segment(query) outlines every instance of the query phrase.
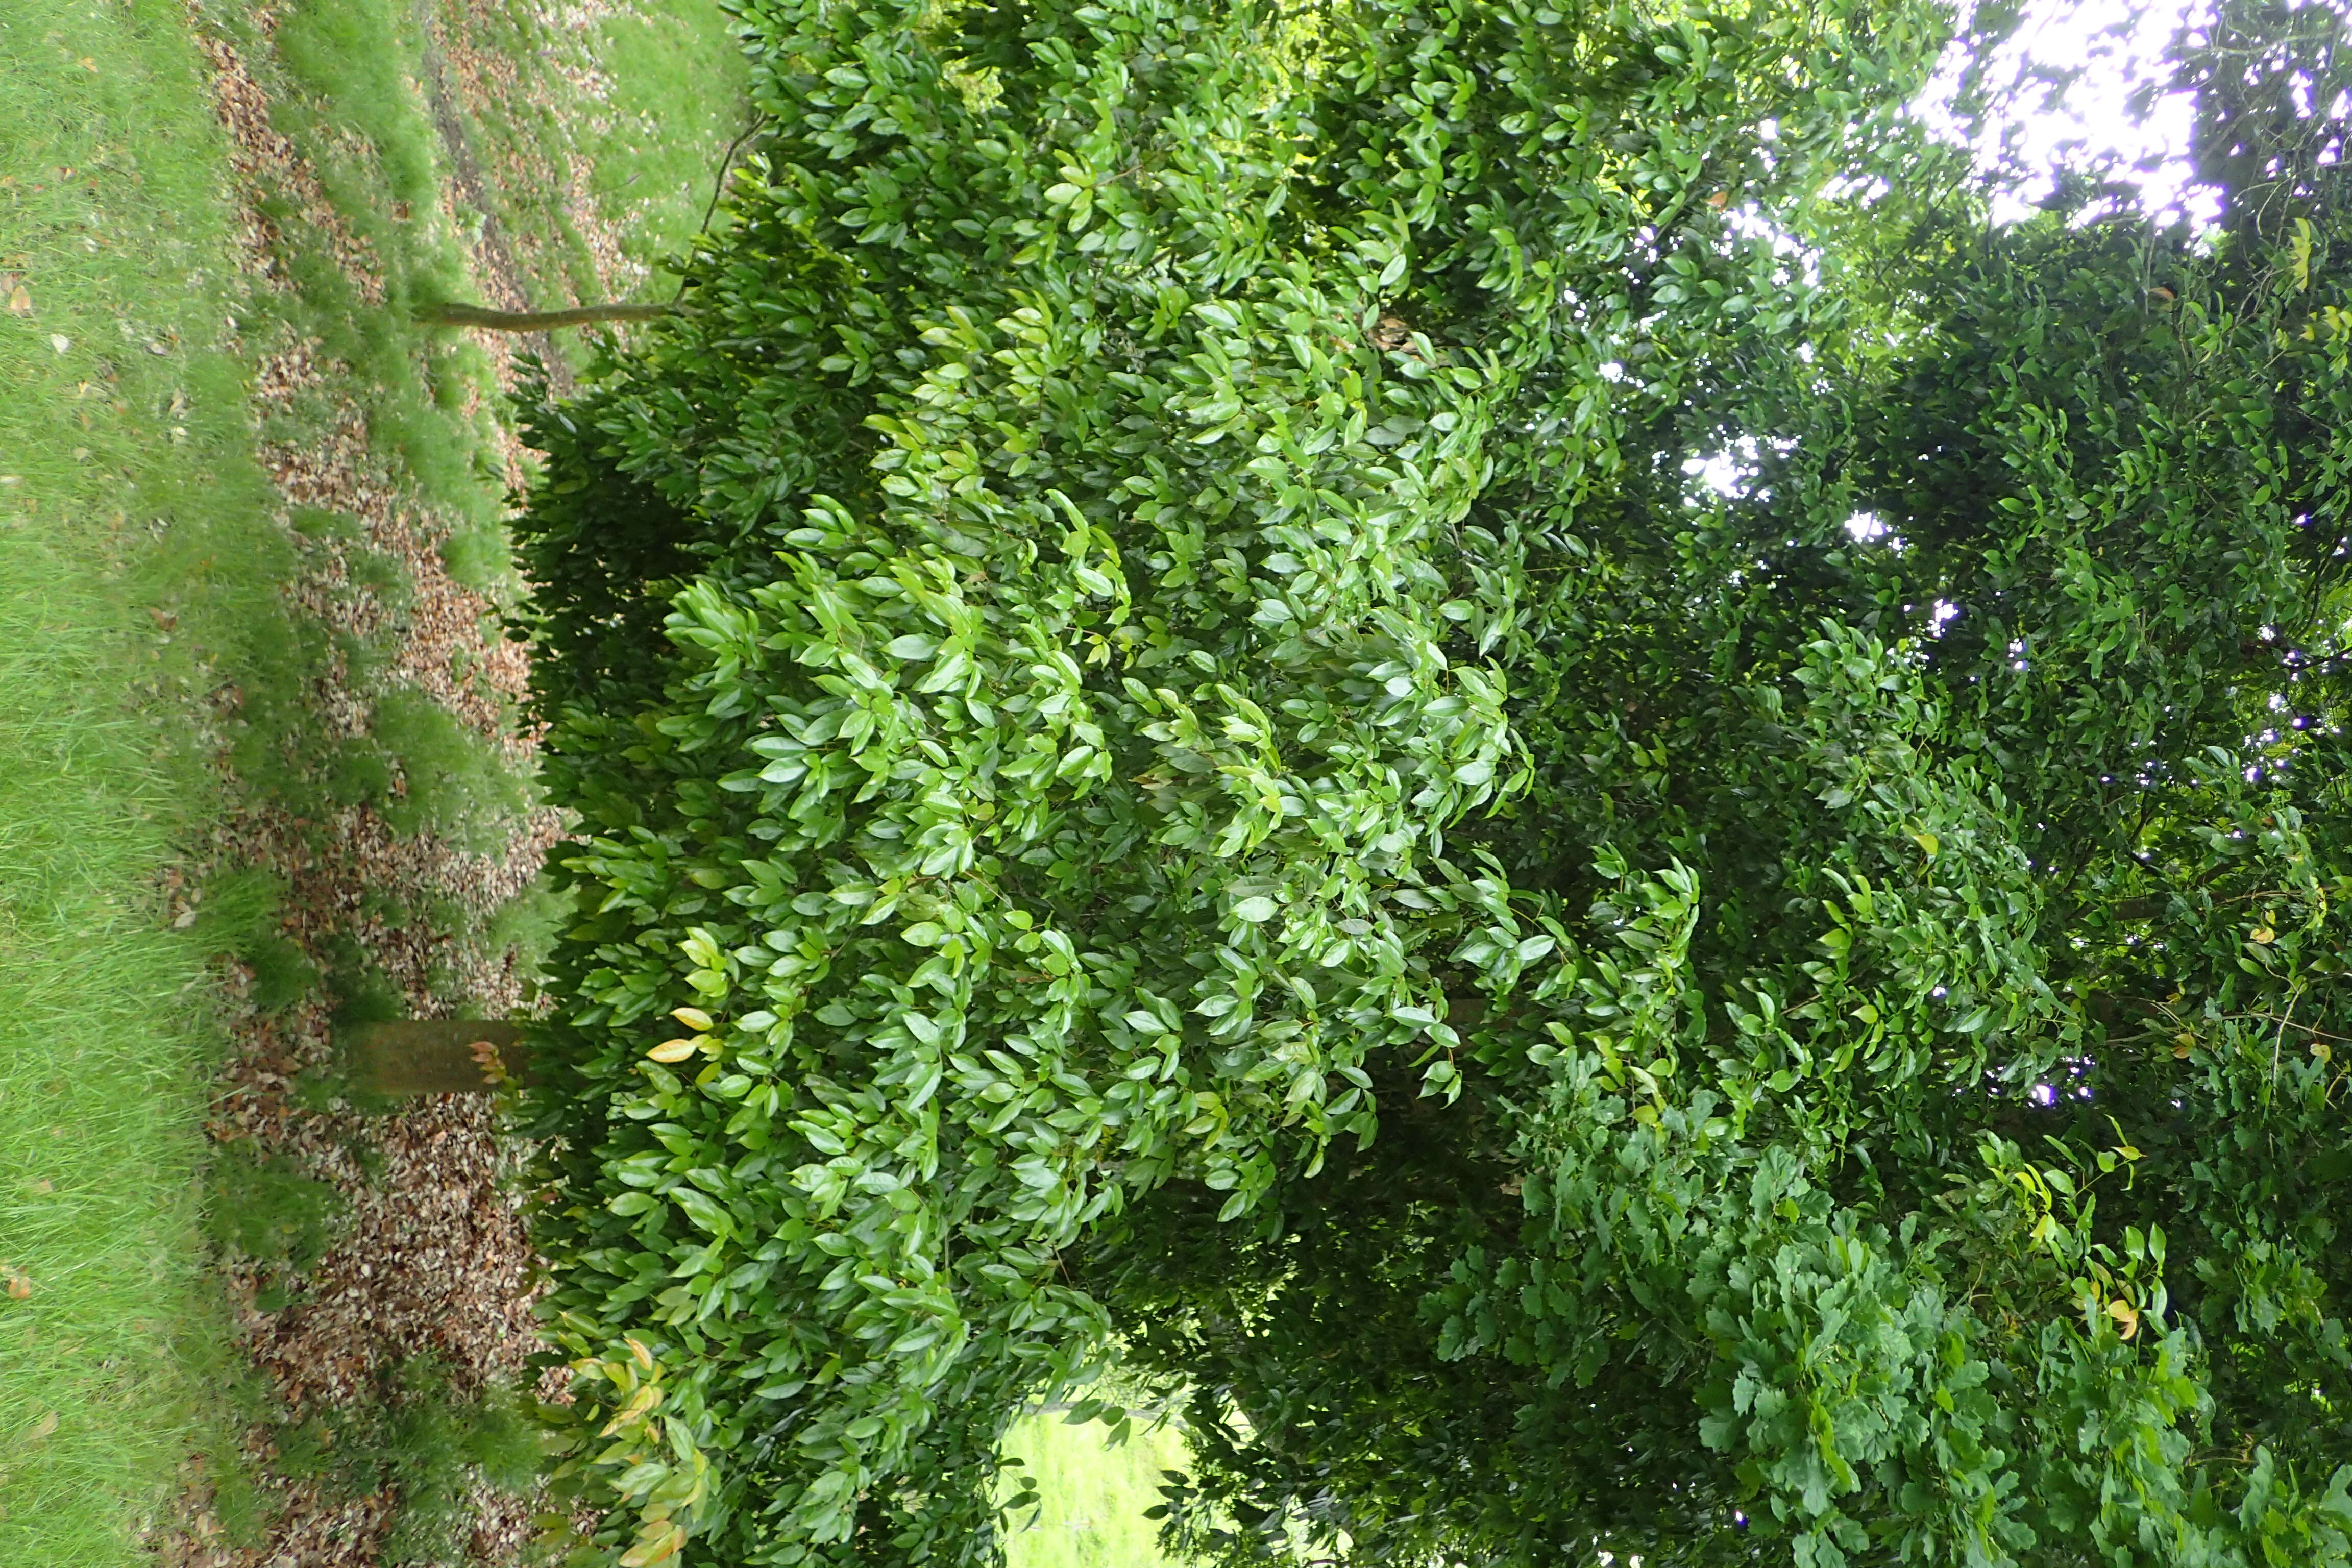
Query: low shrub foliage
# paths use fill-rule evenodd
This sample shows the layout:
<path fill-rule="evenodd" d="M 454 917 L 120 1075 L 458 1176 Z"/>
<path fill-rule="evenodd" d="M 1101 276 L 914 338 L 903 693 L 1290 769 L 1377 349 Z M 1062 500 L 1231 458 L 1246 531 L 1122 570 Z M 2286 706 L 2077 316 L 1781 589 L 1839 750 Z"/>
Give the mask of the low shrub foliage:
<path fill-rule="evenodd" d="M 993 1562 L 997 1446 L 1014 1411 L 1085 1386 L 1124 1341 L 1141 1375 L 1189 1392 L 1199 1463 L 1170 1493 L 1170 1538 L 1224 1562 L 2342 1562 L 2352 1530 L 2344 1297 L 2343 687 L 2347 360 L 2334 17 L 2233 6 L 2178 52 L 2222 218 L 2207 235 L 2136 216 L 2117 180 L 2071 178 L 2036 220 L 1994 226 L 1983 183 L 1904 110 L 1953 31 L 1939 7 L 1825 0 L 1707 8 L 1434 0 L 1289 7 L 1159 0 L 993 8 L 752 0 L 743 12 L 762 125 L 676 315 L 531 415 L 548 464 L 523 523 L 552 792 L 579 816 L 535 1122 L 548 1142 L 549 1333 L 572 1375 L 563 1482 L 604 1510 L 586 1557 L 763 1564 Z"/>

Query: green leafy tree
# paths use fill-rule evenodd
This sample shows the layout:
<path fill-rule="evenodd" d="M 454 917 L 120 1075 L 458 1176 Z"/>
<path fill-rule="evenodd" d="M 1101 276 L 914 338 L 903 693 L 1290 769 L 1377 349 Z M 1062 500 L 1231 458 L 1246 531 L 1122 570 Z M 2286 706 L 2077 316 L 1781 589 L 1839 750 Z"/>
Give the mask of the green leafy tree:
<path fill-rule="evenodd" d="M 1996 228 L 1981 183 L 1905 111 L 1952 32 L 1928 4 L 1214 5 L 1193 0 L 984 8 L 759 1 L 745 9 L 764 127 L 678 310 L 533 420 L 548 465 L 524 521 L 551 785 L 580 818 L 536 1120 L 549 1141 L 550 1335 L 573 1375 L 566 1479 L 608 1516 L 588 1555 L 743 1564 L 991 1562 L 1000 1435 L 1024 1402 L 1076 1388 L 1117 1353 L 1189 1398 L 1200 1463 L 1171 1493 L 1171 1536 L 1224 1562 L 2257 1563 L 2344 1562 L 2352 1529 L 2352 1349 L 2346 1345 L 2345 898 L 2347 315 L 2339 14 L 2233 4 L 2177 50 L 2223 219 L 2210 237 L 2116 211 L 2113 176 L 2071 179 L 2042 219 Z"/>

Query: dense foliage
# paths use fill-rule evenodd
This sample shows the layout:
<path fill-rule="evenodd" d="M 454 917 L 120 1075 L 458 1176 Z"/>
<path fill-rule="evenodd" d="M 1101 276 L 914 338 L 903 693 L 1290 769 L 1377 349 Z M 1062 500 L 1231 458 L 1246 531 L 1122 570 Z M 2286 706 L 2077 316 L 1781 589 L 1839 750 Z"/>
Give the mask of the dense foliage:
<path fill-rule="evenodd" d="M 2066 182 L 2042 218 L 1996 227 L 1979 184 L 1904 112 L 1950 30 L 1937 6 L 1823 0 L 1699 6 L 1402 0 L 1282 8 L 1170 0 L 974 8 L 756 0 L 745 10 L 765 129 L 677 316 L 534 416 L 548 467 L 524 521 L 554 790 L 580 816 L 538 1121 L 550 1143 L 551 1333 L 574 1374 L 567 1479 L 611 1514 L 596 1550 L 626 1563 L 988 1563 L 999 1436 L 1023 1402 L 1077 1385 L 1115 1351 L 1188 1399 L 1200 1463 L 1172 1498 L 1171 1534 L 1225 1562 L 2237 1563 L 2340 1563 L 2352 1554 L 2347 1126 L 2346 590 L 2352 338 L 2336 12 L 2233 5 L 2179 52 L 2223 219 L 2204 236 L 2129 216 L 2110 177 Z"/>

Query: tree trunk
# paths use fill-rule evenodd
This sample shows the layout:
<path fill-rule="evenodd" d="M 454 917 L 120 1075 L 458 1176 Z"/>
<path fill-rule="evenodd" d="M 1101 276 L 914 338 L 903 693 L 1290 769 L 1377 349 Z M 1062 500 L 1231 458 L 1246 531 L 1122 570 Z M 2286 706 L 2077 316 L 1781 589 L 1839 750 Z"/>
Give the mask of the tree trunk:
<path fill-rule="evenodd" d="M 523 333 L 608 321 L 656 320 L 673 313 L 673 306 L 654 304 L 610 304 L 543 311 L 509 312 L 469 304 L 450 302 L 418 306 L 415 319 L 432 324 L 477 327 L 502 332 Z"/>
<path fill-rule="evenodd" d="M 520 1037 L 520 1025 L 508 1021 L 443 1019 L 360 1024 L 342 1032 L 341 1039 L 358 1087 L 374 1094 L 403 1097 L 443 1093 L 484 1093 L 529 1077 L 528 1051 Z"/>

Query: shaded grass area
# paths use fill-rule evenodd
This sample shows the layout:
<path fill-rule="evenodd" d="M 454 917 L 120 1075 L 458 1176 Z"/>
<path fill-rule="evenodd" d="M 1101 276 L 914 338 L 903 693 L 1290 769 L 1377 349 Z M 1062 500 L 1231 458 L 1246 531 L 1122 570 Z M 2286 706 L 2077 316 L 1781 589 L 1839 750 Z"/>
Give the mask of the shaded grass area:
<path fill-rule="evenodd" d="M 474 1400 L 453 1400 L 446 1388 L 446 1370 L 423 1356 L 404 1364 L 385 1402 L 329 1411 L 278 1428 L 273 1439 L 281 1472 L 318 1483 L 331 1494 L 361 1495 L 394 1486 L 408 1500 L 379 1557 L 384 1564 L 436 1564 L 463 1561 L 470 1518 L 466 1504 L 468 1483 L 478 1475 L 493 1487 L 523 1491 L 535 1481 L 541 1463 L 540 1428 L 513 1396 L 500 1392 Z"/>
<path fill-rule="evenodd" d="M 714 168 L 708 149 L 727 143 L 748 129 L 749 68 L 740 55 L 706 22 L 708 0 L 671 4 L 610 19 L 601 26 L 598 57 L 631 64 L 613 80 L 606 113 L 599 118 L 584 145 L 597 202 L 620 218 L 626 254 L 653 273 L 646 298 L 668 298 L 679 280 L 664 260 L 688 249 L 714 186 Z M 726 96 L 713 99 L 707 84 L 726 83 Z"/>
<path fill-rule="evenodd" d="M 326 992 L 349 1011 L 396 1005 L 357 947 L 308 951 L 279 935 L 277 886 L 233 868 L 195 887 L 180 854 L 234 798 L 299 818 L 366 803 L 403 833 L 486 844 L 529 802 L 529 785 L 491 742 L 414 690 L 377 679 L 388 645 L 334 632 L 295 609 L 281 589 L 325 549 L 395 626 L 410 584 L 333 512 L 286 516 L 257 458 L 257 438 L 299 442 L 334 409 L 293 410 L 257 432 L 250 386 L 258 344 L 310 338 L 347 368 L 333 390 L 363 412 L 373 457 L 406 498 L 439 521 L 441 558 L 459 582 L 510 595 L 491 359 L 473 343 L 411 322 L 411 303 L 473 292 L 463 235 L 440 217 L 446 153 L 429 107 L 410 85 L 431 73 L 415 11 L 394 0 L 310 0 L 292 8 L 276 42 L 239 33 L 244 7 L 220 5 L 210 20 L 250 48 L 287 132 L 320 170 L 333 210 L 383 264 L 385 299 L 365 302 L 290 199 L 271 208 L 291 289 L 255 292 L 239 278 L 224 141 L 178 0 L 12 0 L 0 9 L 0 1561 L 67 1568 L 128 1563 L 195 1454 L 236 1525 L 236 1429 L 262 1409 L 234 1351 L 227 1305 L 205 1274 L 206 1247 L 269 1258 L 291 1279 L 332 1230 L 332 1192 L 261 1157 L 209 1162 L 203 1130 L 210 1068 L 223 1051 L 208 965 L 234 954 L 253 971 L 252 1001 L 278 1008 Z M 690 236 L 741 96 L 716 6 L 663 0 L 606 26 L 635 30 L 604 62 L 614 100 L 667 106 L 667 134 L 609 196 L 653 248 Z M 463 1478 L 516 1462 L 511 1430 L 490 1406 L 436 1400 L 428 1366 L 382 1412 L 348 1414 L 347 1454 L 372 1454 L 420 1502 L 398 1551 L 441 1552 Z M 534 215 L 544 183 L 509 199 L 493 179 L 483 200 L 508 203 L 518 274 L 549 289 L 579 288 L 590 250 L 561 205 Z M 577 110 L 468 121 L 479 145 L 547 158 L 617 133 L 605 103 L 583 99 Z M 398 911 L 488 945 L 527 944 L 546 913 L 526 901 L 485 921 L 452 907 Z M 333 668 L 372 699 L 365 734 L 329 733 L 315 709 L 320 675 Z M 550 35 L 520 1 L 499 11 L 518 51 Z"/>
<path fill-rule="evenodd" d="M 508 479 L 495 357 L 467 336 L 418 323 L 417 306 L 482 295 L 487 276 L 530 299 L 595 294 L 587 208 L 550 198 L 566 188 L 567 129 L 586 136 L 604 113 L 598 99 L 574 92 L 482 93 L 482 73 L 530 72 L 543 90 L 571 79 L 542 75 L 549 54 L 570 37 L 542 24 L 530 3 L 417 5 L 411 0 L 295 0 L 265 34 L 241 5 L 205 5 L 202 23 L 232 46 L 271 105 L 270 121 L 316 175 L 324 205 L 295 190 L 266 195 L 261 208 L 280 238 L 274 256 L 290 286 L 267 300 L 276 339 L 307 341 L 333 370 L 313 406 L 271 407 L 258 433 L 264 444 L 299 445 L 315 426 L 355 414 L 365 433 L 366 462 L 456 584 L 487 596 L 489 623 L 518 602 L 503 522 Z M 389 668 L 415 584 L 396 560 L 372 553 L 365 520 L 313 509 L 293 518 L 297 551 L 332 554 L 374 637 L 304 628 L 299 666 L 333 665 L 341 686 L 368 707 L 366 733 L 322 742 L 300 704 L 262 714 L 249 695 L 236 764 L 298 819 L 363 805 L 398 834 L 474 852 L 496 850 L 532 796 L 500 747 Z M 278 1478 L 353 1497 L 390 1488 L 402 1509 L 377 1562 L 445 1562 L 468 1533 L 473 1483 L 523 1484 L 535 1469 L 536 1448 L 502 1404 L 459 1397 L 434 1363 L 414 1362 L 365 1402 L 271 1425 Z M 318 990 L 346 1022 L 410 1012 L 421 999 L 377 968 L 360 925 L 433 933 L 476 952 L 530 951 L 552 917 L 530 893 L 493 913 L 371 889 L 356 906 L 354 928 L 293 946 L 264 934 L 241 952 L 257 975 L 256 1001 L 291 1006 Z M 297 1300 L 334 1216 L 311 1210 L 314 1186 L 264 1162 L 240 1178 L 281 1220 L 230 1244 L 267 1268 L 259 1310 Z M 723 74 L 667 89 L 684 126 L 724 121 L 741 79 Z M 724 45 L 729 27 L 714 4 L 638 0 Z M 448 671 L 471 698 L 495 708 L 507 700 L 478 668 Z M 693 197 L 682 190 L 658 212 L 682 237 L 699 218 Z M 432 979 L 430 1004 L 470 1011 L 476 1006 L 446 973 Z M 719 149 L 686 138 L 675 155 L 710 165 Z M 268 1521 L 222 1509 L 231 1533 L 251 1534 Z M 614 80 L 630 80 L 639 64 L 625 54 L 603 62 Z M 354 251 L 366 258 L 364 280 L 347 263 Z M 537 202 L 548 221 L 523 223 Z"/>
<path fill-rule="evenodd" d="M 558 29 L 527 8 L 509 6 L 475 15 L 467 30 L 474 47 L 559 76 L 571 85 L 562 110 L 515 100 L 487 106 L 455 91 L 429 52 L 421 61 L 428 106 L 467 143 L 470 167 L 453 170 L 462 221 L 513 252 L 521 300 L 505 302 L 547 308 L 562 295 L 587 303 L 605 302 L 592 251 L 575 221 L 574 203 L 583 199 L 613 226 L 622 257 L 638 276 L 628 294 L 638 302 L 659 302 L 674 295 L 679 278 L 668 262 L 687 249 L 712 203 L 719 153 L 749 125 L 749 70 L 718 0 L 641 0 L 582 31 Z M 436 0 L 439 34 L 451 37 L 469 12 L 463 0 Z M 550 168 L 577 170 L 577 189 L 520 174 Z"/>
<path fill-rule="evenodd" d="M 1161 1568 L 1171 1562 L 1158 1544 L 1158 1524 L 1145 1513 L 1161 1502 L 1162 1471 L 1184 1469 L 1187 1456 L 1181 1432 L 1172 1425 L 1148 1430 L 1139 1421 L 1124 1445 L 1108 1442 L 1108 1428 L 1098 1423 L 1068 1424 L 1058 1414 L 1036 1414 L 1021 1420 L 1008 1436 L 1003 1451 L 1009 1459 L 1018 1460 L 1042 1499 L 1036 1510 L 1015 1515 L 1008 1523 L 1007 1552 L 1010 1568 Z"/>

